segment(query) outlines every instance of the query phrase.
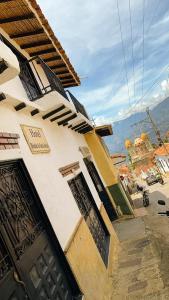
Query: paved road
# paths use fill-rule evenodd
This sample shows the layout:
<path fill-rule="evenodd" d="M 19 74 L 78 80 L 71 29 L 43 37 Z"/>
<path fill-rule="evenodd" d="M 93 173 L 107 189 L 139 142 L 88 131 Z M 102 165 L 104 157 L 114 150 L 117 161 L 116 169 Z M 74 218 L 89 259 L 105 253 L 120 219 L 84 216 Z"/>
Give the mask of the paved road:
<path fill-rule="evenodd" d="M 148 187 L 150 194 L 150 205 L 147 209 L 147 210 L 150 215 L 154 215 L 159 213 L 157 212 L 163 211 L 167 209 L 169 209 L 169 178 L 165 179 L 165 183 L 166 184 L 162 185 L 159 183 L 153 185 L 149 187 Z M 157 202 L 159 200 L 165 200 L 166 202 L 166 207 L 158 205 Z"/>
<path fill-rule="evenodd" d="M 169 179 L 165 179 L 165 185 L 155 184 L 149 187 L 150 197 L 150 206 L 145 209 L 142 206 L 142 197 L 138 194 L 134 196 L 134 200 L 137 211 L 141 211 L 140 217 L 129 220 L 118 221 L 114 223 L 114 227 L 121 242 L 121 250 L 119 253 L 118 264 L 113 276 L 113 292 L 112 299 L 169 299 L 169 218 L 159 216 L 158 212 L 169 208 Z M 158 199 L 166 200 L 166 207 L 157 205 Z"/>

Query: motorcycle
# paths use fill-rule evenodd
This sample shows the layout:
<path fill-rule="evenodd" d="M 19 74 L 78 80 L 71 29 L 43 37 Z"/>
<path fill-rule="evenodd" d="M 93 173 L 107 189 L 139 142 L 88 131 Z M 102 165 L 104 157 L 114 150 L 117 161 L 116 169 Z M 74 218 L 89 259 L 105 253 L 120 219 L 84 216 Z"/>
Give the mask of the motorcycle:
<path fill-rule="evenodd" d="M 145 187 L 137 185 L 137 190 L 141 192 L 142 192 L 143 198 L 143 206 L 145 207 L 149 206 L 149 193 L 147 189 Z"/>
<path fill-rule="evenodd" d="M 144 189 L 146 190 L 143 190 L 143 206 L 145 207 L 149 206 L 149 199 L 148 190 Z"/>
<path fill-rule="evenodd" d="M 162 185 L 164 185 L 164 181 L 162 176 L 160 175 L 162 174 L 157 174 L 156 177 L 158 182 Z"/>

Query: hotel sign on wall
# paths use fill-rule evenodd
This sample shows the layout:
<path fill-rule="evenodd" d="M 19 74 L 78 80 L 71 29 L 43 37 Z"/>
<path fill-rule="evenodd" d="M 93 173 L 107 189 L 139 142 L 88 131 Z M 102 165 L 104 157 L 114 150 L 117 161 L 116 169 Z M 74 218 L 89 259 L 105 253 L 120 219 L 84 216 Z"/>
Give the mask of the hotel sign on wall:
<path fill-rule="evenodd" d="M 25 125 L 21 125 L 22 130 L 26 140 L 32 153 L 35 154 L 42 153 L 46 153 L 50 152 L 50 148 L 47 141 L 42 129 L 41 128 L 33 127 Z"/>

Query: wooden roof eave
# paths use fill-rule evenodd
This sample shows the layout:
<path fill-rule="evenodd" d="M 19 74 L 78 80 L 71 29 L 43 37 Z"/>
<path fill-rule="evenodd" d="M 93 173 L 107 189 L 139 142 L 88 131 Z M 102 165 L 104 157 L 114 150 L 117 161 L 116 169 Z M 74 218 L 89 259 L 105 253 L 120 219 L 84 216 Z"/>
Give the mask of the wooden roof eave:
<path fill-rule="evenodd" d="M 36 0 L 4 0 L 0 2 L 0 6 L 3 5 L 0 15 L 0 23 L 3 29 L 15 42 L 23 51 L 27 53 L 30 57 L 38 55 L 42 55 L 46 56 L 43 58 L 50 68 L 55 69 L 56 75 L 60 75 L 59 71 L 60 72 L 67 75 L 65 77 L 72 78 L 72 80 L 68 82 L 69 86 L 75 86 L 80 84 L 80 80 L 78 76 L 65 53 L 60 43 L 55 36 L 50 26 L 44 16 L 39 6 L 36 2 Z M 14 10 L 10 9 L 12 6 L 12 2 L 15 3 L 15 8 L 19 8 Z M 17 26 L 16 25 L 20 26 L 19 27 L 18 31 L 16 30 Z M 24 30 L 22 32 L 22 26 L 19 24 L 23 25 Z M 13 25 L 13 31 L 12 33 L 11 25 Z M 7 13 L 3 9 L 4 7 L 6 9 Z M 44 55 L 49 53 L 49 56 Z M 58 60 L 61 63 L 57 64 Z M 62 83 L 62 78 L 60 78 L 60 79 Z M 10 25 L 9 28 L 6 26 Z M 34 37 L 37 36 L 37 39 Z M 13 14 L 10 12 L 14 12 Z M 60 70 L 59 68 L 63 68 Z"/>
<path fill-rule="evenodd" d="M 42 25 L 49 38 L 50 38 L 54 47 L 57 47 L 57 51 L 61 57 L 63 61 L 67 67 L 69 71 L 72 75 L 74 79 L 76 84 L 78 85 L 80 84 L 80 80 L 73 68 L 73 67 L 70 63 L 70 62 L 63 49 L 60 43 L 55 36 L 53 31 L 50 26 L 48 22 L 44 16 L 39 6 L 36 2 L 36 0 L 26 0 L 29 6 L 30 4 L 32 9 L 32 6 L 35 11 L 35 15 L 36 14 L 39 21 Z M 67 58 L 68 62 L 67 64 L 67 62 L 65 58 Z M 69 62 L 69 66 L 68 64 Z"/>

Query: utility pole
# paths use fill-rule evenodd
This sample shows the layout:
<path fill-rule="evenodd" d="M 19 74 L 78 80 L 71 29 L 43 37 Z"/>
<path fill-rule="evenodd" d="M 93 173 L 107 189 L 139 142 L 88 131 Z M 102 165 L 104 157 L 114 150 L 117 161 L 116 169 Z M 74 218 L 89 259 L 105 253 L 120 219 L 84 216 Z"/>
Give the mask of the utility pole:
<path fill-rule="evenodd" d="M 168 151 L 161 136 L 161 135 L 160 131 L 152 117 L 150 113 L 150 111 L 148 107 L 146 109 L 147 116 L 151 124 L 155 134 L 157 137 L 158 142 L 163 145 L 164 148 L 167 154 L 168 155 L 169 155 Z"/>

